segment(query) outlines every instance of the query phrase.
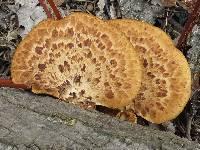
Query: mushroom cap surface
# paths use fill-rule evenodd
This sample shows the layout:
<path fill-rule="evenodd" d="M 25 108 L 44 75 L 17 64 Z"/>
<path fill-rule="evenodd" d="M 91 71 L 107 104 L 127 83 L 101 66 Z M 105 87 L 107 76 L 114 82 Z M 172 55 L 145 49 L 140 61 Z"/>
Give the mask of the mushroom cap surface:
<path fill-rule="evenodd" d="M 12 59 L 11 72 L 12 81 L 15 83 L 31 86 L 34 93 L 42 93 L 49 94 L 55 97 L 77 104 L 80 102 L 92 102 L 98 105 L 102 105 L 112 108 L 116 108 L 123 107 L 130 103 L 137 94 L 141 85 L 141 76 L 142 71 L 139 57 L 130 42 L 123 33 L 119 32 L 101 20 L 85 13 L 80 13 L 76 12 L 68 16 L 61 20 L 48 19 L 39 23 L 18 46 Z"/>
<path fill-rule="evenodd" d="M 137 51 L 140 56 L 140 60 L 143 65 L 143 71 L 142 84 L 139 93 L 132 103 L 127 109 L 134 109 L 138 115 L 151 122 L 156 123 L 161 123 L 175 118 L 181 113 L 188 101 L 191 93 L 191 74 L 189 66 L 183 54 L 174 46 L 173 42 L 166 33 L 162 31 L 162 30 L 147 23 L 135 20 L 125 19 L 118 19 L 114 20 L 111 20 L 107 22 L 110 25 L 125 33 Z"/>

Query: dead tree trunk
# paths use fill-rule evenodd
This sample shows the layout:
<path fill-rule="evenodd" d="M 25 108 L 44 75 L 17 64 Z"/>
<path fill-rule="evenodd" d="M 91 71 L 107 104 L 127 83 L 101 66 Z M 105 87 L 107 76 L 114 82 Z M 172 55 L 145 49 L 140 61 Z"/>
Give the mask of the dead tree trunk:
<path fill-rule="evenodd" d="M 123 122 L 94 110 L 84 110 L 72 105 L 47 96 L 40 96 L 32 94 L 32 93 L 20 90 L 5 88 L 0 88 L 0 149 L 32 149 L 36 150 L 43 149 L 105 149 L 113 150 L 124 149 L 168 149 L 200 149 L 200 145 L 197 143 L 188 141 L 188 140 L 180 138 L 170 133 L 158 131 L 137 125 L 132 125 L 127 122 Z"/>

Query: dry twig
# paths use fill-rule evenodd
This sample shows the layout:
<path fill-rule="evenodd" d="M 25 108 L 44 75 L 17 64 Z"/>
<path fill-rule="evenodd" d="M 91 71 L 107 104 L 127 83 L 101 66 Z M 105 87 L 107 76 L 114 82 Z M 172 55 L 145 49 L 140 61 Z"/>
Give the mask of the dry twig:
<path fill-rule="evenodd" d="M 53 18 L 51 12 L 48 10 L 47 5 L 46 5 L 44 0 L 39 0 L 40 5 L 41 5 L 46 13 L 48 19 L 49 18 Z"/>
<path fill-rule="evenodd" d="M 177 44 L 177 48 L 180 49 L 184 48 L 185 45 L 186 47 L 186 41 L 189 34 L 191 33 L 192 29 L 196 23 L 198 19 L 200 8 L 200 0 L 197 0 L 192 11 L 189 16 L 187 21 L 184 27 L 180 37 Z"/>

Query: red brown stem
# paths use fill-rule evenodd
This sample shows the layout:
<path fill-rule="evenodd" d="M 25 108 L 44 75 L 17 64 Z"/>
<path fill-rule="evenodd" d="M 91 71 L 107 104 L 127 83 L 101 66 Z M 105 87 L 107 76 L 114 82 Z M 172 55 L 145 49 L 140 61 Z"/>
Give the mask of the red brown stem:
<path fill-rule="evenodd" d="M 49 11 L 47 6 L 44 0 L 38 0 L 40 4 L 43 8 L 47 16 L 47 18 L 53 18 L 53 17 L 50 11 Z"/>
<path fill-rule="evenodd" d="M 22 84 L 16 84 L 11 81 L 11 79 L 1 79 L 0 77 L 0 87 L 4 87 L 17 88 L 25 89 L 29 89 L 31 88 L 27 86 Z"/>
<path fill-rule="evenodd" d="M 62 16 L 59 11 L 57 7 L 53 1 L 54 0 L 47 0 L 49 3 L 55 15 L 58 20 L 63 18 L 62 17 Z"/>
<path fill-rule="evenodd" d="M 194 5 L 192 12 L 190 13 L 186 23 L 184 27 L 180 37 L 178 41 L 177 46 L 178 49 L 182 49 L 186 44 L 188 35 L 190 34 L 192 30 L 198 19 L 200 8 L 200 0 L 197 0 Z"/>

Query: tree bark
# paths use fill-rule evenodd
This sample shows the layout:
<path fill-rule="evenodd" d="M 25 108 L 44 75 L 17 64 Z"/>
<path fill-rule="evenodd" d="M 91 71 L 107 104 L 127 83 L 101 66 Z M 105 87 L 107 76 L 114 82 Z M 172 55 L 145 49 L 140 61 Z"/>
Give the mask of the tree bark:
<path fill-rule="evenodd" d="M 52 149 L 60 150 L 61 149 L 99 149 L 120 150 L 151 149 L 200 149 L 200 145 L 197 143 L 189 141 L 186 139 L 178 137 L 171 133 L 163 132 L 138 125 L 137 124 L 133 125 L 127 122 L 120 121 L 112 117 L 93 110 L 85 110 L 78 107 L 45 95 L 36 95 L 30 92 L 21 90 L 6 88 L 0 88 L 0 149 L 31 149 L 35 150 Z"/>

